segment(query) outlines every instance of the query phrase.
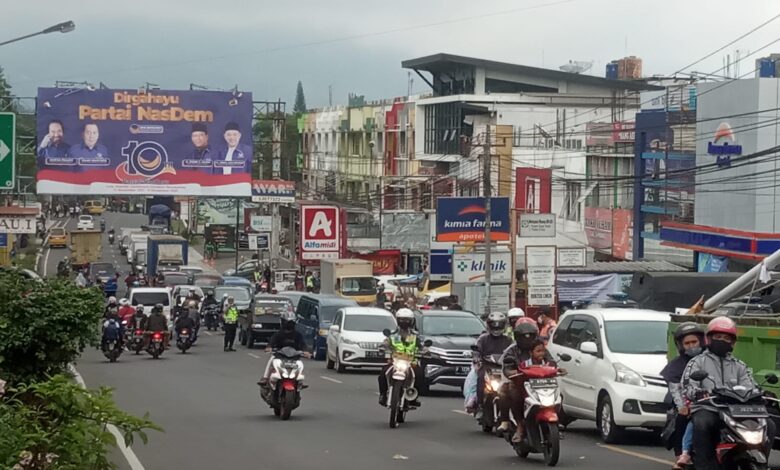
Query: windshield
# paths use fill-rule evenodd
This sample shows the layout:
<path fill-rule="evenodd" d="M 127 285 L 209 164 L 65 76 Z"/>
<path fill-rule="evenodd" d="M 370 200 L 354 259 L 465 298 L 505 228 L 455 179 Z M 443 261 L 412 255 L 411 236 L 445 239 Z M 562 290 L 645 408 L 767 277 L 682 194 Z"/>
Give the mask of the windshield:
<path fill-rule="evenodd" d="M 341 290 L 344 295 L 368 295 L 376 293 L 376 286 L 374 278 L 370 277 L 366 277 L 362 278 L 343 278 L 341 284 Z"/>
<path fill-rule="evenodd" d="M 221 299 L 224 294 L 234 297 L 235 300 L 239 302 L 246 302 L 250 300 L 249 294 L 247 290 L 243 288 L 216 288 L 215 291 L 215 296 L 218 300 Z"/>
<path fill-rule="evenodd" d="M 319 318 L 320 322 L 332 323 L 337 311 L 343 307 L 343 304 L 338 306 L 330 306 L 322 307 L 319 311 Z"/>
<path fill-rule="evenodd" d="M 607 343 L 610 350 L 615 353 L 632 354 L 666 354 L 668 349 L 667 338 L 668 326 L 667 322 L 661 321 L 608 321 L 604 323 Z"/>
<path fill-rule="evenodd" d="M 132 305 L 135 306 L 139 304 L 143 304 L 145 306 L 153 306 L 159 302 L 165 306 L 169 306 L 169 297 L 167 293 L 163 292 L 137 292 L 132 294 Z"/>
<path fill-rule="evenodd" d="M 166 285 L 181 284 L 187 284 L 188 280 L 188 276 L 185 274 L 174 273 L 164 274 L 164 282 Z"/>
<path fill-rule="evenodd" d="M 111 275 L 115 274 L 115 270 L 113 265 L 109 263 L 94 263 L 90 265 L 90 274 L 94 275 L 97 274 L 104 274 Z"/>
<path fill-rule="evenodd" d="M 62 228 L 51 228 L 50 231 L 50 235 L 59 236 L 63 235 L 65 234 L 65 230 Z"/>
<path fill-rule="evenodd" d="M 287 301 L 270 301 L 267 300 L 263 301 L 257 301 L 255 309 L 256 313 L 276 314 L 280 314 L 285 311 L 290 310 L 292 306 L 291 302 Z"/>
<path fill-rule="evenodd" d="M 217 277 L 211 276 L 200 276 L 196 275 L 194 281 L 194 285 L 201 286 L 214 286 L 219 284 L 222 279 Z"/>
<path fill-rule="evenodd" d="M 427 316 L 423 315 L 420 332 L 425 335 L 434 336 L 441 336 L 445 335 L 458 336 L 478 336 L 484 331 L 484 327 L 480 320 L 473 316 Z"/>
<path fill-rule="evenodd" d="M 87 215 L 83 215 L 79 217 L 80 222 L 81 221 L 90 221 L 90 223 L 93 219 L 92 216 Z"/>
<path fill-rule="evenodd" d="M 347 315 L 345 319 L 344 330 L 348 331 L 369 332 L 380 332 L 386 329 L 395 330 L 396 326 L 394 319 L 390 316 L 380 315 Z"/>

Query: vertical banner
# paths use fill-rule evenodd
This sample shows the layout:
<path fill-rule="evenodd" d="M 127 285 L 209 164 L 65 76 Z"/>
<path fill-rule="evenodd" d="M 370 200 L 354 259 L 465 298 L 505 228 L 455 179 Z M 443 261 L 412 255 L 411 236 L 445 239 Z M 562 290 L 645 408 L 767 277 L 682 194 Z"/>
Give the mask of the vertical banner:
<path fill-rule="evenodd" d="M 51 194 L 250 196 L 253 152 L 252 139 L 252 98 L 250 93 L 203 91 L 38 88 L 37 115 L 37 192 Z"/>
<path fill-rule="evenodd" d="M 521 212 L 532 213 L 551 213 L 552 181 L 552 169 L 542 169 L 518 167 L 515 171 L 515 209 Z"/>

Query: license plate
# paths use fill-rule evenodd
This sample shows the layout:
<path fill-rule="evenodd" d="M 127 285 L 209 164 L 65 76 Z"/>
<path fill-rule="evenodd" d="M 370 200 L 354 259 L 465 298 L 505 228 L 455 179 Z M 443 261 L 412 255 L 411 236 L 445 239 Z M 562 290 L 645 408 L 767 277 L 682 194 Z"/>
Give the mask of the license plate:
<path fill-rule="evenodd" d="M 384 353 L 379 351 L 366 351 L 365 356 L 368 358 L 380 358 L 384 357 Z"/>
<path fill-rule="evenodd" d="M 534 379 L 530 380 L 530 384 L 532 388 L 548 388 L 557 386 L 557 380 L 554 378 L 545 378 L 543 379 Z"/>
<path fill-rule="evenodd" d="M 737 418 L 746 417 L 767 417 L 767 412 L 765 407 L 761 405 L 729 405 L 729 411 L 732 416 Z"/>
<path fill-rule="evenodd" d="M 456 374 L 465 376 L 469 374 L 471 367 L 469 366 L 459 366 L 457 367 L 456 368 Z"/>

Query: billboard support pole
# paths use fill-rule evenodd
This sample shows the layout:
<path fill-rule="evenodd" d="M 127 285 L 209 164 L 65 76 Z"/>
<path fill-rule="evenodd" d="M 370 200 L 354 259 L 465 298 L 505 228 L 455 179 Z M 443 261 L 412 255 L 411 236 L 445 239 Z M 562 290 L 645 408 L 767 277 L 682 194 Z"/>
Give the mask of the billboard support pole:
<path fill-rule="evenodd" d="M 510 299 L 510 309 L 516 307 L 516 299 L 517 279 L 516 274 L 517 268 L 516 264 L 517 236 L 517 213 L 516 209 L 510 207 L 510 230 L 511 274 Z M 513 203 L 510 199 L 510 205 Z"/>
<path fill-rule="evenodd" d="M 490 310 L 491 288 L 491 271 L 492 273 L 491 260 L 491 198 L 492 193 L 491 184 L 491 157 L 490 153 L 491 149 L 490 136 L 490 121 L 486 126 L 484 150 L 483 149 L 484 181 L 483 185 L 485 201 L 485 224 L 484 237 L 486 249 L 485 252 L 485 286 L 486 290 L 485 317 L 489 316 Z M 491 111 L 491 119 L 493 114 Z"/>
<path fill-rule="evenodd" d="M 240 202 L 240 198 L 235 198 L 236 208 L 236 214 L 235 237 L 235 268 L 236 272 L 238 270 L 239 258 L 239 220 Z"/>

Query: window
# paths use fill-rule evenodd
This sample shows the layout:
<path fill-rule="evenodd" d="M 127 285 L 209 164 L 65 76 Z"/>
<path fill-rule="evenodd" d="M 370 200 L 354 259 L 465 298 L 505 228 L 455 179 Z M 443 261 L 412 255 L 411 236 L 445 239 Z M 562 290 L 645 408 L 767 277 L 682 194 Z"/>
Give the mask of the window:
<path fill-rule="evenodd" d="M 573 182 L 566 182 L 566 191 L 563 204 L 561 216 L 559 217 L 572 221 L 579 222 L 581 219 L 579 199 L 581 195 L 581 184 Z"/>
<path fill-rule="evenodd" d="M 668 324 L 664 321 L 610 321 L 605 323 L 605 330 L 608 347 L 612 352 L 624 354 L 665 354 L 668 348 L 667 339 Z"/>
<path fill-rule="evenodd" d="M 521 145 L 521 135 L 522 135 L 520 126 L 514 126 L 513 129 L 513 147 L 520 147 Z"/>
<path fill-rule="evenodd" d="M 566 331 L 574 318 L 575 317 L 571 316 L 564 319 L 555 329 L 552 342 L 556 344 L 565 346 L 564 342 L 566 335 Z"/>
<path fill-rule="evenodd" d="M 394 330 L 396 326 L 395 322 L 391 316 L 379 315 L 348 315 L 345 319 L 344 330 L 348 331 L 371 332 L 380 332 L 386 329 Z"/>
<path fill-rule="evenodd" d="M 579 349 L 580 345 L 585 342 L 594 342 L 600 347 L 598 337 L 598 328 L 594 320 L 580 316 L 573 319 L 566 332 L 562 334 L 562 338 L 555 344 L 561 344 L 562 346 L 574 349 Z M 558 332 L 556 330 L 556 337 Z"/>
<path fill-rule="evenodd" d="M 341 320 L 343 315 L 343 311 L 339 310 L 337 314 L 333 321 L 333 324 L 336 325 L 341 326 Z"/>

